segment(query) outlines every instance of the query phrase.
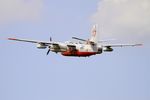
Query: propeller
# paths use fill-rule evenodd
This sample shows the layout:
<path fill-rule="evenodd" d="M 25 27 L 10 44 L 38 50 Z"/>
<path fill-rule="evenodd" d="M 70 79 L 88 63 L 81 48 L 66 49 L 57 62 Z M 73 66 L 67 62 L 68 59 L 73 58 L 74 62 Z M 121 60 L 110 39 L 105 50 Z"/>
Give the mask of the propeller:
<path fill-rule="evenodd" d="M 47 56 L 49 54 L 50 50 L 50 48 L 52 47 L 48 46 Z M 50 37 L 49 39 L 51 43 L 52 39 L 52 38 Z"/>
<path fill-rule="evenodd" d="M 47 52 L 47 56 L 48 55 L 50 51 L 50 47 Z"/>
<path fill-rule="evenodd" d="M 51 43 L 52 39 L 50 36 L 50 41 Z"/>

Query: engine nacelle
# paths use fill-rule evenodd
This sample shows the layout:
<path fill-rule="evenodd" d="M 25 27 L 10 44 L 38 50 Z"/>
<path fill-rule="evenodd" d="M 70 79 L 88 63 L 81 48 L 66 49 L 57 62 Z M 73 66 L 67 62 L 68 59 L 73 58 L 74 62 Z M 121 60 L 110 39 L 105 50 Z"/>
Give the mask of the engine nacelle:
<path fill-rule="evenodd" d="M 101 54 L 103 50 L 101 49 L 103 48 L 98 48 L 98 50 L 97 54 Z"/>
<path fill-rule="evenodd" d="M 49 47 L 52 52 L 63 52 L 67 51 L 67 46 L 65 45 L 57 45 L 59 46 L 55 45 L 52 45 Z"/>
<path fill-rule="evenodd" d="M 39 43 L 38 45 L 37 43 L 37 48 L 40 49 L 46 49 L 48 47 L 43 44 Z"/>
<path fill-rule="evenodd" d="M 108 52 L 112 52 L 114 50 L 110 47 L 105 47 L 104 46 L 103 51 Z"/>

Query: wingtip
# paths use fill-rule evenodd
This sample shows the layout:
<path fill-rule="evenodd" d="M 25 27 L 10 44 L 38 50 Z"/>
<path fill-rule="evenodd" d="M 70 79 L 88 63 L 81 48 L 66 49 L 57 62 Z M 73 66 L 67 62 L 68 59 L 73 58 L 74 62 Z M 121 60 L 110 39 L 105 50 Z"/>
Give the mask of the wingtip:
<path fill-rule="evenodd" d="M 9 40 L 17 40 L 14 38 L 6 38 Z"/>
<path fill-rule="evenodd" d="M 143 46 L 143 44 L 136 44 L 136 46 Z"/>

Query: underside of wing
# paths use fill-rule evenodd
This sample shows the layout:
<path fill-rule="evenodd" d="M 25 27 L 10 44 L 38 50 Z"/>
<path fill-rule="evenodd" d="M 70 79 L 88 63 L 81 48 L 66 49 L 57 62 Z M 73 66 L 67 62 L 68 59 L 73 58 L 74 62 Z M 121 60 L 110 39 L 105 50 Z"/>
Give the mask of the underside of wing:
<path fill-rule="evenodd" d="M 142 46 L 142 44 L 105 44 L 107 45 L 103 45 L 103 47 L 125 47 L 132 46 L 130 47 L 138 46 Z"/>
<path fill-rule="evenodd" d="M 129 47 L 142 46 L 142 44 L 106 44 L 108 45 L 103 45 L 101 46 L 103 50 L 103 51 L 108 52 L 112 52 L 113 51 L 113 47 Z"/>

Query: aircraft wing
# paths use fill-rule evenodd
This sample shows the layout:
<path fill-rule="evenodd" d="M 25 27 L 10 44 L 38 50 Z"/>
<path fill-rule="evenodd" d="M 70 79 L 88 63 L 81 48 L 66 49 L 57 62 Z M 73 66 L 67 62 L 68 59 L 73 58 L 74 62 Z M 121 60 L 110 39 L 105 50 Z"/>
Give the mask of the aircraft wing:
<path fill-rule="evenodd" d="M 142 46 L 142 44 L 105 44 L 107 45 L 103 45 L 103 47 L 125 47 L 132 46 L 130 47 L 138 46 Z"/>
<path fill-rule="evenodd" d="M 20 41 L 23 42 L 36 43 L 41 43 L 46 45 L 55 44 L 57 43 L 43 41 L 32 40 L 24 39 L 11 38 L 8 38 L 8 40 Z"/>
<path fill-rule="evenodd" d="M 22 39 L 12 38 L 8 38 L 8 40 L 18 41 L 22 42 L 26 42 L 31 43 L 40 44 L 42 47 L 43 45 L 45 50 L 45 47 L 50 46 L 50 45 L 54 47 L 53 48 L 54 50 L 52 51 L 60 52 L 62 48 L 64 49 L 65 48 L 64 44 L 58 42 L 54 42 L 48 41 L 50 42 L 42 41 L 32 40 L 26 39 Z M 76 50 L 76 46 L 73 44 L 66 44 L 67 47 L 72 50 Z M 47 55 L 49 52 L 48 50 L 48 52 Z"/>

